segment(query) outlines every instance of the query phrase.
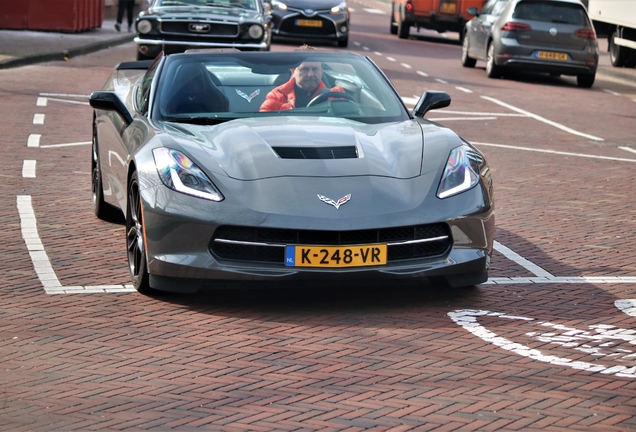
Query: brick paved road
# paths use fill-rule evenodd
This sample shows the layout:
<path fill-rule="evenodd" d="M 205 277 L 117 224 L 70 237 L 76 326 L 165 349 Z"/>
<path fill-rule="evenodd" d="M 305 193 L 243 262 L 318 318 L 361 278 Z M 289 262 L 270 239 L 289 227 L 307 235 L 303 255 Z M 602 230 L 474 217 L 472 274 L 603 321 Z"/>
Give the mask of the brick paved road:
<path fill-rule="evenodd" d="M 16 196 L 31 196 L 40 238 L 63 286 L 93 286 L 128 283 L 122 226 L 99 221 L 92 215 L 90 197 L 89 146 L 46 147 L 55 144 L 89 141 L 91 112 L 87 106 L 48 99 L 46 107 L 35 106 L 42 93 L 86 95 L 101 86 L 115 63 L 131 56 L 131 45 L 73 60 L 0 72 L 1 217 L 5 230 L 0 265 L 5 276 L 0 286 L 0 430 L 119 430 L 123 429 L 292 430 L 451 430 L 540 429 L 625 430 L 636 429 L 636 318 L 618 310 L 615 301 L 636 298 L 636 284 L 612 283 L 486 284 L 474 289 L 451 291 L 410 285 L 304 286 L 267 287 L 244 284 L 241 290 L 203 292 L 193 296 L 120 294 L 45 294 L 22 237 Z M 636 276 L 634 244 L 634 163 L 524 152 L 483 146 L 497 177 L 497 241 L 554 276 Z M 623 128 L 635 117 L 626 98 L 623 117 L 597 130 L 578 118 L 567 124 L 611 137 L 615 146 L 602 146 L 524 119 L 497 120 L 497 130 L 482 122 L 447 122 L 468 140 L 521 145 L 630 158 L 616 146 L 631 144 Z M 535 111 L 532 99 L 552 93 L 572 94 L 583 111 L 593 98 L 610 106 L 600 95 L 564 86 L 539 85 L 521 80 L 472 85 L 502 99 L 510 92 L 527 95 L 508 100 Z M 529 270 L 498 252 L 494 253 L 492 278 L 534 276 Z M 473 94 L 453 93 L 455 110 L 484 111 L 484 102 Z M 36 160 L 36 178 L 22 178 L 23 160 Z M 393 71 L 399 91 L 412 90 L 413 82 Z M 40 148 L 27 148 L 27 138 L 40 133 Z M 44 125 L 33 125 L 35 113 L 45 113 Z M 432 78 L 423 84 L 438 89 L 447 88 Z M 558 106 L 544 114 L 559 116 Z"/>

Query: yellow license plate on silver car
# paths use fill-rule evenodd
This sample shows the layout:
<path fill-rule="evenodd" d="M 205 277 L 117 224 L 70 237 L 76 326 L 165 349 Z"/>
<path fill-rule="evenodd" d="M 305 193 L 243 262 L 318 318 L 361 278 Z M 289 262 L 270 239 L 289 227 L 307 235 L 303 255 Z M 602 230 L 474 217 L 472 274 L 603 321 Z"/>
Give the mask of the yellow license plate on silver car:
<path fill-rule="evenodd" d="M 326 268 L 341 267 L 355 267 L 385 265 L 387 262 L 387 244 L 371 244 L 369 245 L 337 246 L 286 246 L 285 257 L 285 266 L 308 267 L 322 267 Z"/>
<path fill-rule="evenodd" d="M 536 57 L 540 59 L 545 59 L 563 61 L 567 61 L 568 59 L 568 54 L 564 53 L 554 52 L 543 51 L 539 51 L 536 53 Z"/>
<path fill-rule="evenodd" d="M 322 27 L 322 23 L 323 24 L 321 20 L 312 20 L 300 19 L 296 20 L 296 26 L 313 27 Z"/>

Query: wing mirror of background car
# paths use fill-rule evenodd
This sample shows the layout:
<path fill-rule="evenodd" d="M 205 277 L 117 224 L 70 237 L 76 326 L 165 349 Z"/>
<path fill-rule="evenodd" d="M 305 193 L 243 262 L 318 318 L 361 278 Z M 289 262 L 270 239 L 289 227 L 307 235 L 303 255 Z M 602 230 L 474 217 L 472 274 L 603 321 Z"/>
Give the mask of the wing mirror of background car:
<path fill-rule="evenodd" d="M 451 98 L 449 94 L 445 92 L 439 91 L 425 91 L 422 95 L 412 111 L 412 115 L 415 117 L 424 117 L 425 113 L 431 110 L 436 109 L 443 108 L 449 106 L 451 102 Z"/>
<path fill-rule="evenodd" d="M 133 119 L 128 109 L 118 96 L 115 93 L 107 91 L 95 91 L 89 97 L 90 106 L 96 109 L 115 111 L 123 118 L 128 126 L 132 123 Z"/>
<path fill-rule="evenodd" d="M 478 8 L 474 7 L 473 7 L 466 9 L 467 14 L 477 16 L 479 16 L 479 12 Z"/>

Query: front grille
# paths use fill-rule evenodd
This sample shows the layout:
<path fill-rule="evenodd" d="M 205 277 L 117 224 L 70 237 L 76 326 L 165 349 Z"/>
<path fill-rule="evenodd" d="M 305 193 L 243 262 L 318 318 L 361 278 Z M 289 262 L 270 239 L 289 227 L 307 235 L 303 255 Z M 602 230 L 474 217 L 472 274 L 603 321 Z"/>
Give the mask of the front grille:
<path fill-rule="evenodd" d="M 220 36 L 227 37 L 236 37 L 239 33 L 239 29 L 237 24 L 228 24 L 208 22 L 178 21 L 162 21 L 160 31 L 165 34 L 182 35 L 187 35 L 199 38 L 202 37 Z M 201 33 L 191 31 L 190 26 L 193 25 L 202 25 L 209 26 L 209 30 Z"/>
<path fill-rule="evenodd" d="M 324 19 L 319 16 L 308 18 L 302 16 L 296 16 L 292 18 L 284 19 L 281 23 L 280 28 L 280 32 L 286 34 L 302 36 L 303 35 L 319 37 L 317 36 L 335 36 L 336 32 L 334 24 L 332 21 Z M 296 26 L 296 19 L 305 19 L 318 20 L 322 21 L 322 27 L 312 27 Z"/>
<path fill-rule="evenodd" d="M 313 245 L 336 246 L 382 243 L 388 243 L 388 262 L 418 258 L 441 256 L 447 253 L 451 249 L 452 241 L 448 225 L 441 224 L 434 224 L 373 230 L 329 231 L 254 228 L 231 226 L 223 226 L 218 228 L 211 243 L 210 250 L 217 258 L 231 260 L 259 262 L 278 263 L 284 267 L 285 245 Z M 411 244 L 390 244 L 401 242 L 436 238 L 441 237 L 443 239 Z M 246 244 L 226 243 L 219 240 L 248 243 Z"/>
<path fill-rule="evenodd" d="M 272 147 L 275 152 L 283 159 L 344 159 L 357 158 L 357 150 L 355 146 L 341 146 L 337 147 Z"/>

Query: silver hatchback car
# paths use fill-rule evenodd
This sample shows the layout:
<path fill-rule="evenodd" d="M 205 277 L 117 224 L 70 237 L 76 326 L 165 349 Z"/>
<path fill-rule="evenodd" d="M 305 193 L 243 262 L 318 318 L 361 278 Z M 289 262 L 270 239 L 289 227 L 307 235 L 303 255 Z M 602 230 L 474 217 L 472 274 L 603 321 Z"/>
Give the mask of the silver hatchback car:
<path fill-rule="evenodd" d="M 599 55 L 598 44 L 595 31 L 585 8 L 579 0 L 488 0 L 480 12 L 475 8 L 467 11 L 475 16 L 464 28 L 461 60 L 463 67 L 474 67 L 477 60 L 486 61 L 486 69 L 488 77 L 493 78 L 500 77 L 508 68 L 522 71 L 548 73 L 555 76 L 562 75 L 576 75 L 578 86 L 590 88 L 594 83 Z"/>

